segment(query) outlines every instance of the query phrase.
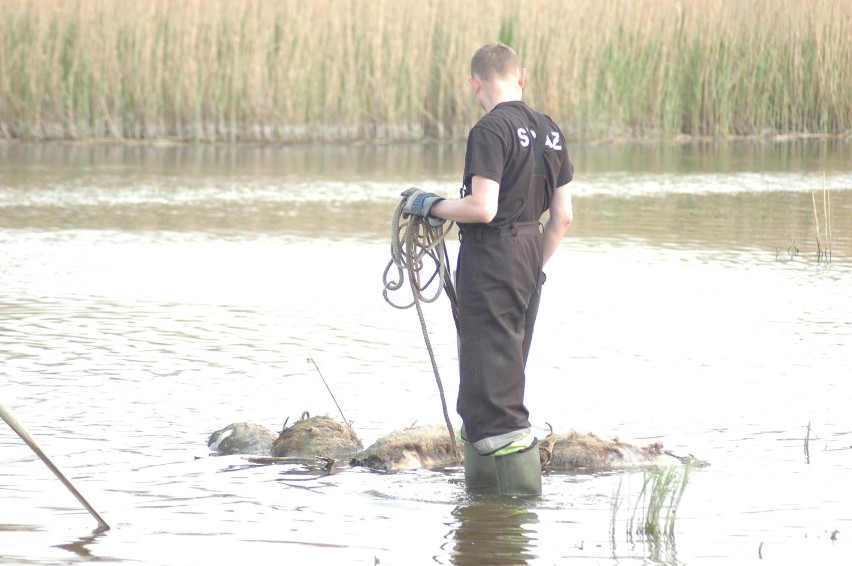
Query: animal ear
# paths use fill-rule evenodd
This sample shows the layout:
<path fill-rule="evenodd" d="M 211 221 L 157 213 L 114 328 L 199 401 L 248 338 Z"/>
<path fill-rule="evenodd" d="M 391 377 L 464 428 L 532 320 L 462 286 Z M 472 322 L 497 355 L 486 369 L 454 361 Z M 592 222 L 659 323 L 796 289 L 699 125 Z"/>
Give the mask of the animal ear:
<path fill-rule="evenodd" d="M 287 423 L 289 422 L 289 415 L 285 420 L 285 421 L 282 427 L 282 434 L 287 427 Z"/>

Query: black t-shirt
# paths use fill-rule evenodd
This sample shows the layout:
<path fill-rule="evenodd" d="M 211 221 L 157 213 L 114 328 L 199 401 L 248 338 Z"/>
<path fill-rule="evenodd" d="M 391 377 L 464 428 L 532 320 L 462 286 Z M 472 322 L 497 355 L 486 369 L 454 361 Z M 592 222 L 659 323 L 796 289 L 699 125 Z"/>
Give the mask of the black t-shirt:
<path fill-rule="evenodd" d="M 531 184 L 535 167 L 533 154 L 538 126 L 538 114 L 522 101 L 501 102 L 478 121 L 468 134 L 462 196 L 471 195 L 471 179 L 475 174 L 500 183 L 497 214 L 489 225 L 507 225 L 518 221 L 537 220 L 548 209 L 554 189 L 571 181 L 573 177 L 573 165 L 569 159 L 563 134 L 554 121 L 544 115 L 547 132 L 543 151 L 545 167 L 544 182 L 535 183 L 531 191 Z"/>

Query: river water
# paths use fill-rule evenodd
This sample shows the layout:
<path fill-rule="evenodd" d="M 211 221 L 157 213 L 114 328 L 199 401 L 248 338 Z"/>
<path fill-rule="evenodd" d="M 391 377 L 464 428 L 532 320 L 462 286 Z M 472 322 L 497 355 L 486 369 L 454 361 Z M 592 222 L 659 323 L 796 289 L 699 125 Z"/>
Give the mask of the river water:
<path fill-rule="evenodd" d="M 462 146 L 317 147 L 0 144 L 0 402 L 6 406 L 111 527 L 105 532 L 13 431 L 0 422 L 0 564 L 125 563 L 159 565 L 255 563 L 433 564 L 849 564 L 852 559 L 852 379 L 852 149 L 848 142 L 822 140 L 575 146 L 575 224 L 551 262 L 528 372 L 528 404 L 537 435 L 575 430 L 643 445 L 656 441 L 678 454 L 691 454 L 711 464 L 691 471 L 670 532 L 661 538 L 638 531 L 634 518 L 648 511 L 643 472 L 547 475 L 542 499 L 513 501 L 466 495 L 459 468 L 385 475 L 354 469 L 322 477 L 295 466 L 252 466 L 243 456 L 211 456 L 206 436 L 232 422 L 251 421 L 276 430 L 305 411 L 349 419 L 365 445 L 396 428 L 443 421 L 440 398 L 415 311 L 393 309 L 382 298 L 382 275 L 389 258 L 390 216 L 401 190 L 414 185 L 449 196 L 458 191 Z M 452 417 L 457 385 L 454 329 L 445 298 L 425 306 L 426 321 Z"/>

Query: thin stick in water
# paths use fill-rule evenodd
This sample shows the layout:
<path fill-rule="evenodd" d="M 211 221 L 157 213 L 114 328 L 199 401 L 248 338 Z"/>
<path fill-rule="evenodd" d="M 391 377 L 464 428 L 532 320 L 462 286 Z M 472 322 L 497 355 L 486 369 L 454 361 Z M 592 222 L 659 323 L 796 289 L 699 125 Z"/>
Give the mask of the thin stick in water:
<path fill-rule="evenodd" d="M 312 363 L 316 369 L 327 389 L 339 411 L 343 419 L 346 424 L 351 426 L 351 424 L 346 418 L 343 414 L 342 410 L 336 400 L 332 392 L 320 370 L 313 358 L 309 356 L 308 358 L 308 362 Z"/>
<path fill-rule="evenodd" d="M 43 451 L 8 409 L 0 402 L 0 416 L 21 438 L 56 476 L 84 507 L 97 521 L 102 529 L 109 530 L 109 526 L 51 460 Z"/>

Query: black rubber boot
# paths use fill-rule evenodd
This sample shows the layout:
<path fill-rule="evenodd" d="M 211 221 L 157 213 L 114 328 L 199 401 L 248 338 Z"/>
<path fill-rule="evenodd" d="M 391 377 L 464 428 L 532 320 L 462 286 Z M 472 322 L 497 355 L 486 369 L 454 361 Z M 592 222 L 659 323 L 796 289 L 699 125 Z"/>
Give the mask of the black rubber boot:
<path fill-rule="evenodd" d="M 539 496 L 542 492 L 541 466 L 538 443 L 536 440 L 530 447 L 521 451 L 502 456 L 495 457 L 497 480 L 500 494 L 506 496 Z"/>
<path fill-rule="evenodd" d="M 466 489 L 469 491 L 490 490 L 496 490 L 498 485 L 497 474 L 494 456 L 481 456 L 473 446 L 465 442 L 464 445 L 464 465 Z"/>

